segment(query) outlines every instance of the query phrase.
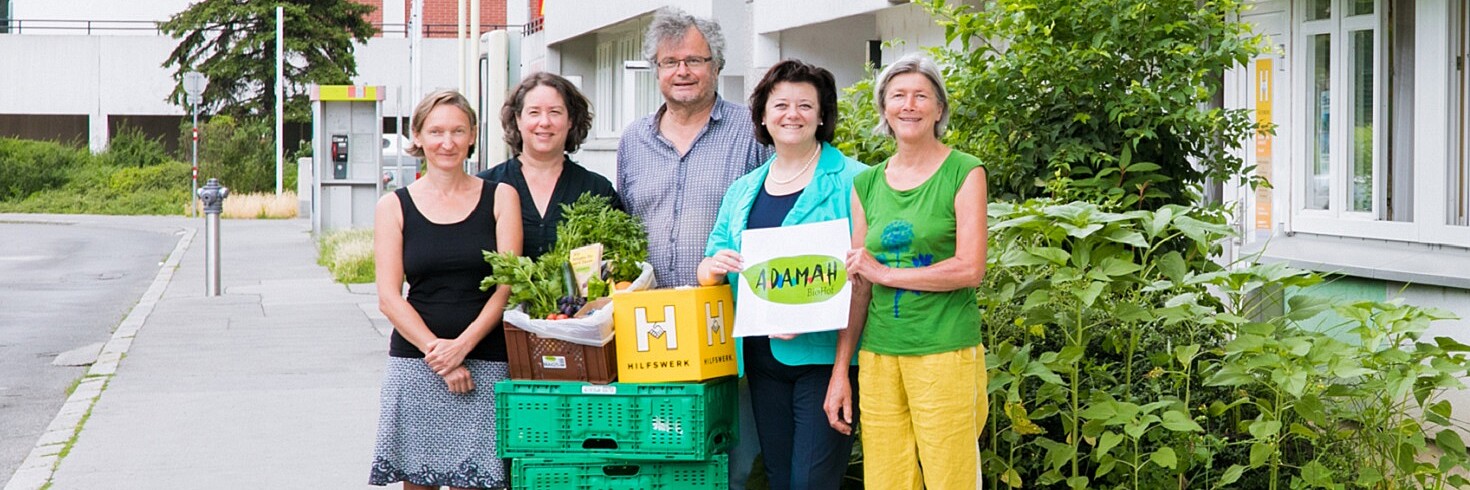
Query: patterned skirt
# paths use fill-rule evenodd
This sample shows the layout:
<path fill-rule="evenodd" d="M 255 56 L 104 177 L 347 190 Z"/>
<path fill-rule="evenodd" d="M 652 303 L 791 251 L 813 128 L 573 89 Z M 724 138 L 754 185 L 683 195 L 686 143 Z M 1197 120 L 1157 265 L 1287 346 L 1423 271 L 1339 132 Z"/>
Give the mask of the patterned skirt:
<path fill-rule="evenodd" d="M 429 486 L 450 486 L 462 488 L 499 488 L 507 486 L 506 471 L 496 449 L 494 384 L 508 378 L 508 364 L 467 358 L 465 365 L 471 374 L 476 389 L 464 394 L 450 393 L 442 378 L 432 371 L 423 359 L 389 357 L 381 394 L 380 420 L 369 484 L 376 485 L 405 482 Z"/>

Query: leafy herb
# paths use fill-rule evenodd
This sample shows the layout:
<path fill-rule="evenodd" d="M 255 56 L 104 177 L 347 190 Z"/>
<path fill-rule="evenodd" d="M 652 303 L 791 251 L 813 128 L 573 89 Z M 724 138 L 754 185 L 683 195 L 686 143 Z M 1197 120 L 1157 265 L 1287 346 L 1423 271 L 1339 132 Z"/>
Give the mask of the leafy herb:
<path fill-rule="evenodd" d="M 558 242 L 548 254 L 556 254 L 565 260 L 572 249 L 596 243 L 603 243 L 606 260 L 610 263 L 610 274 L 614 281 L 631 281 L 637 278 L 641 271 L 638 263 L 647 260 L 647 235 L 638 219 L 612 207 L 609 198 L 585 193 L 570 206 L 563 206 L 562 221 L 557 225 Z"/>
<path fill-rule="evenodd" d="M 553 249 L 535 260 L 506 253 L 485 251 L 484 257 L 494 271 L 481 282 L 481 290 L 487 290 L 495 284 L 508 284 L 512 288 L 508 305 L 524 305 L 528 315 L 534 318 L 542 318 L 559 310 L 558 299 L 563 296 L 564 282 L 562 269 L 568 260 L 570 250 L 593 243 L 603 243 L 611 275 L 616 280 L 635 280 L 641 271 L 638 263 L 647 260 L 647 242 L 646 233 L 636 218 L 611 206 L 609 197 L 582 194 L 572 205 L 562 205 L 563 217 L 557 228 L 558 240 Z"/>

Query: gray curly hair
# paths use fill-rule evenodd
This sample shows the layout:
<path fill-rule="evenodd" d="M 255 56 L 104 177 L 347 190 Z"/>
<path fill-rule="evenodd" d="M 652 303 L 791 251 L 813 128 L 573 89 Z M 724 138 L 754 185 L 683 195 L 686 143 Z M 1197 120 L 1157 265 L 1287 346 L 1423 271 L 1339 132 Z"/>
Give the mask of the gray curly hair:
<path fill-rule="evenodd" d="M 922 54 L 912 53 L 901 58 L 884 69 L 877 78 L 874 91 L 874 101 L 877 107 L 879 121 L 873 132 L 878 135 L 893 137 L 894 134 L 885 117 L 886 101 L 884 95 L 891 80 L 901 74 L 919 73 L 925 76 L 934 87 L 937 100 L 941 108 L 941 113 L 934 129 L 935 138 L 942 138 L 946 130 L 951 111 L 947 92 L 941 72 L 935 62 Z"/>
<path fill-rule="evenodd" d="M 719 25 L 712 20 L 695 17 L 676 7 L 666 6 L 657 10 L 646 32 L 643 44 L 643 57 L 652 65 L 657 65 L 657 51 L 661 43 L 681 41 L 690 28 L 697 29 L 705 39 L 712 57 L 716 73 L 721 72 L 725 64 L 725 39 Z"/>

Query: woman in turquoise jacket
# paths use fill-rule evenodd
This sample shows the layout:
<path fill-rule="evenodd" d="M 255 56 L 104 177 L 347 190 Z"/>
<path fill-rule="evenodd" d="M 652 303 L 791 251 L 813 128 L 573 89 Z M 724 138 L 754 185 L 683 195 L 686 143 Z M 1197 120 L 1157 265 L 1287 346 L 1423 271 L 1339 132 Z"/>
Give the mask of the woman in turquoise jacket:
<path fill-rule="evenodd" d="M 773 65 L 754 90 L 750 103 L 757 141 L 775 147 L 775 156 L 731 185 L 725 194 L 698 273 L 702 286 L 736 281 L 743 265 L 739 251 L 743 230 L 813 223 L 850 217 L 853 177 L 867 168 L 830 145 L 837 121 L 837 92 L 831 72 L 794 59 Z M 772 490 L 838 489 L 843 479 L 854 439 L 829 427 L 822 404 L 831 377 L 837 342 L 836 331 L 766 337 L 745 337 L 739 348 L 742 366 L 750 387 L 751 403 L 763 459 Z M 848 371 L 849 382 L 856 386 L 856 367 Z"/>

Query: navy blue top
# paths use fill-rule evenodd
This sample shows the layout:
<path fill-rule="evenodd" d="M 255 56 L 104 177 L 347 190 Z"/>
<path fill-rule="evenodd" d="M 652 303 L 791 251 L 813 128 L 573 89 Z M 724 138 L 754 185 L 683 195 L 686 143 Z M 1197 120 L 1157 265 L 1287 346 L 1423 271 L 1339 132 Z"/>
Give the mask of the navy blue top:
<path fill-rule="evenodd" d="M 553 191 L 544 216 L 540 214 L 535 204 L 522 170 L 523 163 L 514 156 L 505 162 L 479 173 L 478 177 L 493 182 L 504 182 L 515 188 L 519 195 L 522 210 L 523 238 L 522 255 L 534 259 L 553 249 L 557 240 L 556 228 L 562 217 L 562 204 L 570 205 L 585 193 L 610 197 L 612 208 L 623 210 L 623 205 L 612 185 L 605 177 L 587 170 L 567 157 Z"/>
<path fill-rule="evenodd" d="M 804 189 L 788 195 L 776 196 L 770 194 L 763 185 L 753 202 L 747 222 L 747 229 L 755 229 L 780 227 L 802 193 Z"/>

